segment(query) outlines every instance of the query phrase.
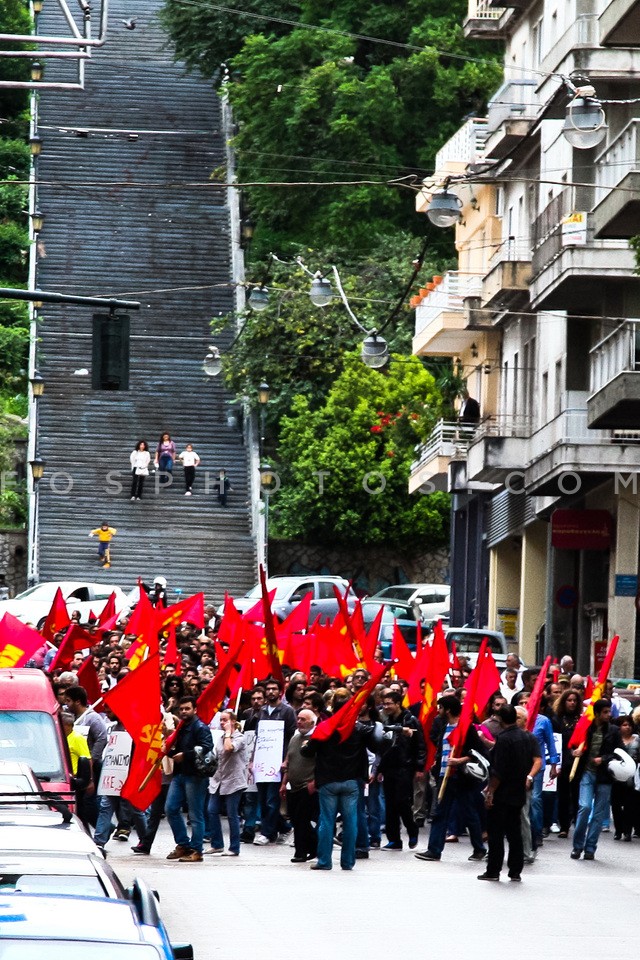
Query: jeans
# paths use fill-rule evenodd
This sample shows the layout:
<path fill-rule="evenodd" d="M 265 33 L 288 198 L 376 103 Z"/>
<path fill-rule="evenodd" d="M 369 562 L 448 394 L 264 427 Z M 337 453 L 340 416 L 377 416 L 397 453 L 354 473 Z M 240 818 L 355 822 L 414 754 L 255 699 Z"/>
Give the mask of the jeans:
<path fill-rule="evenodd" d="M 449 778 L 442 800 L 438 802 L 431 826 L 428 845 L 429 852 L 441 857 L 445 845 L 447 826 L 452 806 L 457 802 L 461 821 L 467 825 L 474 852 L 485 851 L 484 843 L 482 839 L 482 828 L 476 805 L 473 801 L 472 792 L 472 787 L 461 786 L 455 776 Z M 439 792 L 442 782 L 441 777 L 437 784 Z"/>
<path fill-rule="evenodd" d="M 275 842 L 278 836 L 278 832 L 287 832 L 288 825 L 280 813 L 280 783 L 268 783 L 257 783 L 261 811 L 260 830 L 261 834 L 267 837 L 270 841 Z"/>
<path fill-rule="evenodd" d="M 250 831 L 255 830 L 259 812 L 259 799 L 257 791 L 247 790 L 244 796 L 243 812 L 244 820 L 244 826 L 245 830 Z"/>
<path fill-rule="evenodd" d="M 174 774 L 168 790 L 165 810 L 167 819 L 172 831 L 176 845 L 201 853 L 203 852 L 204 823 L 204 804 L 208 789 L 208 778 L 204 777 L 188 776 L 181 774 Z M 192 835 L 190 840 L 181 811 L 185 801 L 187 805 Z"/>
<path fill-rule="evenodd" d="M 354 779 L 348 781 L 327 783 L 319 788 L 320 818 L 318 828 L 318 850 L 317 865 L 323 869 L 332 869 L 332 851 L 336 819 L 339 812 L 342 817 L 342 843 L 340 861 L 342 869 L 351 870 L 355 863 L 355 848 L 357 829 L 357 813 L 359 782 Z"/>
<path fill-rule="evenodd" d="M 162 784 L 161 790 L 148 809 L 147 814 L 148 818 L 147 823 L 147 832 L 145 840 L 140 843 L 146 849 L 151 850 L 154 841 L 163 815 L 165 811 L 165 805 L 169 787 L 169 783 L 167 782 Z"/>
<path fill-rule="evenodd" d="M 359 788 L 358 793 L 357 816 L 356 850 L 364 852 L 368 852 L 369 848 L 369 829 L 367 817 L 365 790 L 365 785 L 363 781 L 358 781 Z"/>
<path fill-rule="evenodd" d="M 591 853 L 595 852 L 602 826 L 609 813 L 611 793 L 611 785 L 606 783 L 596 783 L 596 773 L 585 770 L 580 783 L 579 798 L 579 806 L 573 841 L 573 848 L 580 851 L 584 850 Z"/>
<path fill-rule="evenodd" d="M 380 843 L 381 837 L 381 827 L 385 817 L 384 797 L 381 783 L 376 780 L 369 784 L 369 791 L 367 801 L 367 806 L 369 837 L 371 842 Z"/>
<path fill-rule="evenodd" d="M 542 839 L 543 827 L 543 800 L 542 791 L 544 774 L 542 770 L 534 777 L 531 793 L 530 818 L 533 849 L 536 849 Z"/>
<path fill-rule="evenodd" d="M 134 827 L 140 842 L 144 844 L 147 832 L 147 826 L 146 815 L 132 807 L 128 802 L 123 800 L 118 796 L 100 796 L 98 817 L 94 834 L 94 840 L 97 845 L 104 846 L 110 838 L 112 831 L 112 820 L 114 815 L 123 808 Z"/>
<path fill-rule="evenodd" d="M 240 850 L 240 826 L 239 809 L 244 790 L 240 790 L 224 796 L 229 827 L 229 852 L 237 854 Z M 224 845 L 220 816 L 221 799 L 219 791 L 214 794 L 209 794 L 208 807 L 208 815 L 211 828 L 211 844 L 213 849 L 222 849 Z"/>

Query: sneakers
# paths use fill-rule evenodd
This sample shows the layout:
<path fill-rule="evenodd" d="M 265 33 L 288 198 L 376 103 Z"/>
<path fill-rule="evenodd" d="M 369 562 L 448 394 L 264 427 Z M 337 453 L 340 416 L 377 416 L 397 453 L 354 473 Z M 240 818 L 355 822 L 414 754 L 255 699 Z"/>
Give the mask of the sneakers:
<path fill-rule="evenodd" d="M 194 850 L 189 852 L 185 855 L 179 858 L 179 862 L 185 863 L 196 862 L 203 862 L 203 857 L 202 853 Z"/>
<path fill-rule="evenodd" d="M 191 852 L 189 848 L 179 845 L 178 844 L 174 850 L 171 853 L 167 855 L 166 860 L 178 860 L 182 857 Z"/>
<path fill-rule="evenodd" d="M 219 848 L 213 848 L 213 847 L 205 851 L 205 854 L 208 855 L 221 854 L 225 851 L 223 847 Z"/>
<path fill-rule="evenodd" d="M 370 843 L 370 849 L 380 849 L 381 844 L 381 840 L 371 840 Z"/>
<path fill-rule="evenodd" d="M 392 851 L 401 851 L 403 848 L 402 842 L 396 843 L 398 842 L 392 842 L 390 841 L 382 847 L 383 850 Z"/>
<path fill-rule="evenodd" d="M 185 492 L 185 496 L 191 496 L 192 494 L 190 490 L 189 490 Z"/>
<path fill-rule="evenodd" d="M 409 842 L 408 843 L 409 849 L 415 849 L 418 843 L 418 836 L 416 835 L 409 838 Z"/>
<path fill-rule="evenodd" d="M 252 841 L 254 845 L 268 845 L 272 843 L 270 839 L 262 834 L 258 834 Z"/>
<path fill-rule="evenodd" d="M 224 852 L 220 855 L 223 857 L 238 857 L 240 853 L 229 851 L 225 852 Z"/>
<path fill-rule="evenodd" d="M 139 843 L 136 845 L 131 847 L 131 849 L 134 853 L 139 854 L 150 855 L 150 849 L 149 849 L 141 843 Z"/>
<path fill-rule="evenodd" d="M 488 852 L 484 850 L 479 850 L 473 852 L 468 858 L 469 861 L 477 861 L 479 862 L 484 860 Z"/>
<path fill-rule="evenodd" d="M 286 831 L 278 834 L 276 841 L 276 843 L 281 844 L 287 843 L 292 835 L 292 831 Z"/>
<path fill-rule="evenodd" d="M 355 858 L 356 860 L 361 859 L 368 859 L 369 857 L 369 852 L 365 850 L 356 850 L 355 853 Z"/>
<path fill-rule="evenodd" d="M 113 838 L 125 842 L 129 839 L 130 833 L 130 829 L 126 828 L 117 828 L 114 833 Z"/>
<path fill-rule="evenodd" d="M 413 854 L 417 859 L 427 861 L 440 861 L 441 857 L 427 849 L 426 851 L 419 853 Z"/>
<path fill-rule="evenodd" d="M 509 879 L 512 882 L 521 882 L 521 876 L 519 875 L 515 875 L 511 876 L 510 874 Z"/>
<path fill-rule="evenodd" d="M 581 855 L 582 851 L 574 848 L 571 852 L 570 857 L 570 858 L 575 860 L 579 860 Z"/>
<path fill-rule="evenodd" d="M 558 834 L 558 838 L 561 839 L 567 839 L 568 837 L 568 832 L 566 831 L 560 831 Z"/>
<path fill-rule="evenodd" d="M 494 876 L 489 874 L 486 872 L 477 877 L 478 880 L 494 882 L 499 882 L 499 876 Z"/>
<path fill-rule="evenodd" d="M 560 832 L 560 828 L 558 824 L 559 823 L 554 822 L 551 826 L 549 831 L 553 834 L 559 834 Z"/>

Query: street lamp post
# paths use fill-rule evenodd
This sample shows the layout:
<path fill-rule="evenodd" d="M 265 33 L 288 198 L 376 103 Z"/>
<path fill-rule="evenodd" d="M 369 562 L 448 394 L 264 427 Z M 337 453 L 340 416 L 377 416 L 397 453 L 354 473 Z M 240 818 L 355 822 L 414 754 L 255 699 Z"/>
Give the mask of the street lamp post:
<path fill-rule="evenodd" d="M 260 419 L 260 457 L 263 453 L 265 440 L 266 416 L 266 407 L 270 399 L 270 386 L 264 381 L 262 381 L 258 389 L 258 397 L 260 405 L 261 414 Z"/>
<path fill-rule="evenodd" d="M 263 564 L 265 572 L 267 578 L 269 569 L 268 562 L 269 532 L 269 508 L 270 488 L 273 478 L 273 468 L 266 462 L 261 461 L 260 470 L 260 486 L 264 506 L 263 511 L 264 536 L 263 545 Z"/>

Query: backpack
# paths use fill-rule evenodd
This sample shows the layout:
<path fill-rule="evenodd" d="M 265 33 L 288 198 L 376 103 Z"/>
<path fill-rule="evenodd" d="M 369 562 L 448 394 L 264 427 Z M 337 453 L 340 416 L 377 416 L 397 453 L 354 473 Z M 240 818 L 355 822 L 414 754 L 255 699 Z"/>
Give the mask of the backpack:
<path fill-rule="evenodd" d="M 194 746 L 194 764 L 197 776 L 208 778 L 216 774 L 218 766 L 218 758 L 214 749 L 207 751 L 201 746 Z"/>

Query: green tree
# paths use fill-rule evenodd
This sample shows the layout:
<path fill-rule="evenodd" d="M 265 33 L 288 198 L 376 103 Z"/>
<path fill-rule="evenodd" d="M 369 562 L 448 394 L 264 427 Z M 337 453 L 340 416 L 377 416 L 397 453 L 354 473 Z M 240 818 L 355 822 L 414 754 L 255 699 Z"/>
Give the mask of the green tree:
<path fill-rule="evenodd" d="M 409 497 L 407 485 L 415 444 L 426 435 L 439 415 L 440 398 L 433 379 L 417 358 L 393 357 L 386 374 L 366 368 L 356 356 L 350 356 L 322 406 L 314 408 L 305 395 L 295 397 L 290 416 L 282 417 L 278 459 L 281 487 L 272 497 L 272 536 L 290 539 L 299 538 L 317 542 L 412 545 L 421 542 L 436 548 L 448 538 L 449 498 L 445 493 L 422 497 Z M 321 490 L 318 470 L 322 472 Z"/>

